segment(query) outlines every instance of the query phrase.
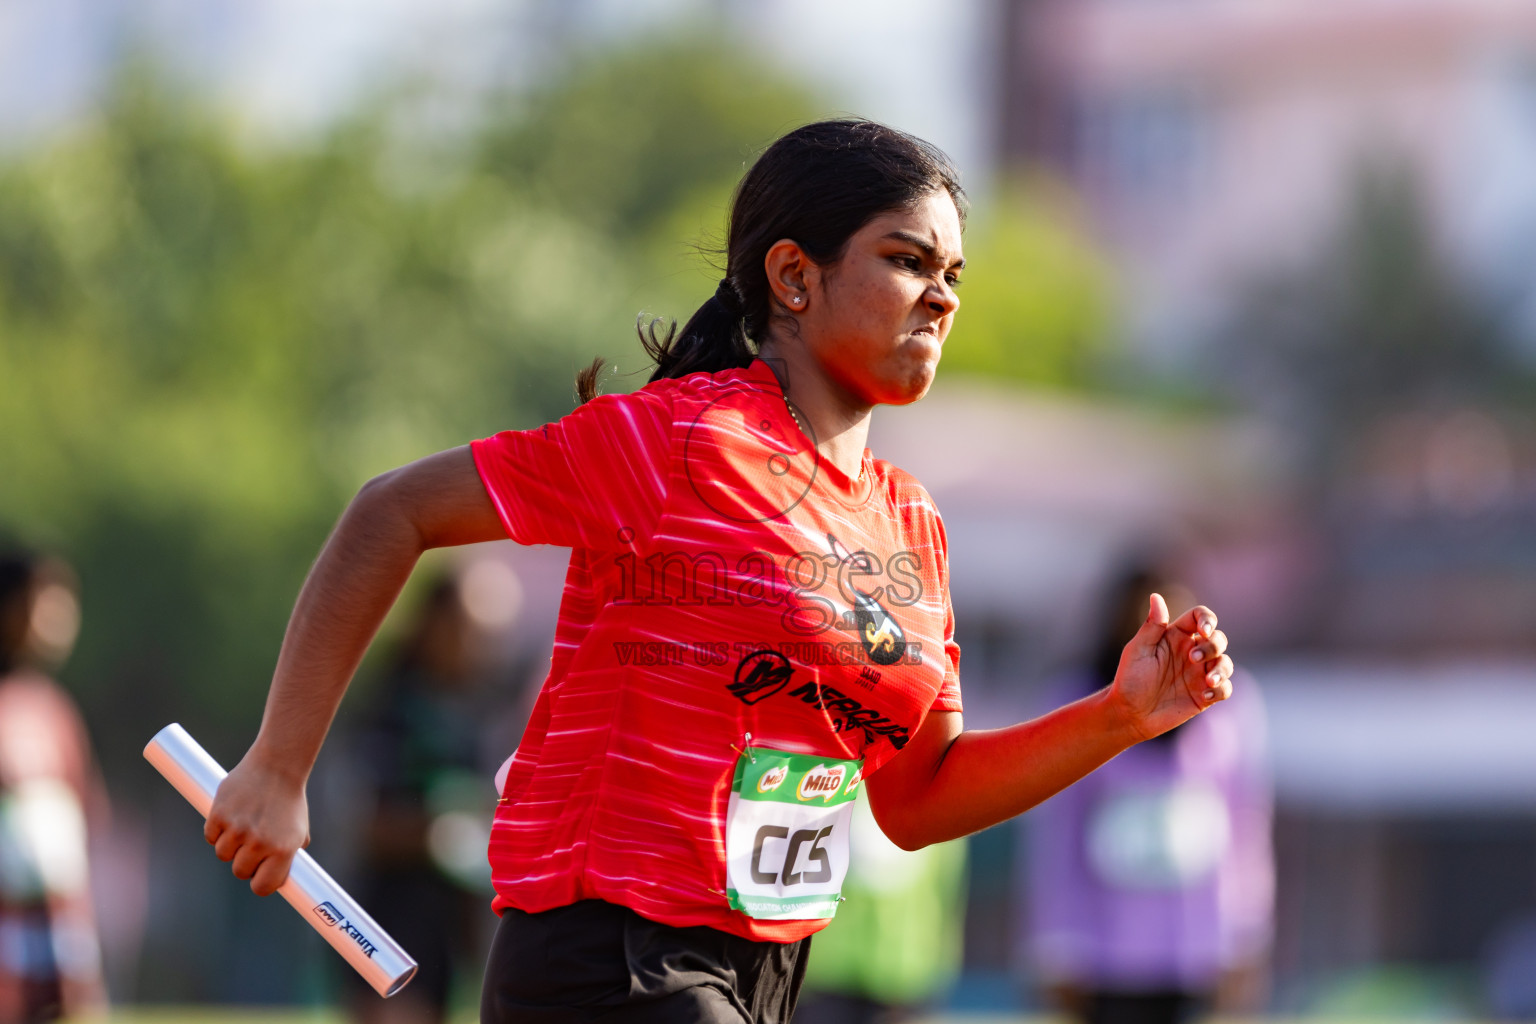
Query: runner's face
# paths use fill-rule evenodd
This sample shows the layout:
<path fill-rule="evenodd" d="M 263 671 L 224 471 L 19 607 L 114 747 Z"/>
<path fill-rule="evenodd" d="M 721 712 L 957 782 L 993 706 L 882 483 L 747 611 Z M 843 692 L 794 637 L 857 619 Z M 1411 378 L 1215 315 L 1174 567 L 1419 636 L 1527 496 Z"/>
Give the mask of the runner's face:
<path fill-rule="evenodd" d="M 955 292 L 963 265 L 961 227 L 956 207 L 947 192 L 929 195 L 910 209 L 877 215 L 851 237 L 841 261 L 809 279 L 807 308 L 800 318 L 800 335 L 813 355 L 834 380 L 864 404 L 906 404 L 921 398 L 930 386 L 959 302 Z"/>

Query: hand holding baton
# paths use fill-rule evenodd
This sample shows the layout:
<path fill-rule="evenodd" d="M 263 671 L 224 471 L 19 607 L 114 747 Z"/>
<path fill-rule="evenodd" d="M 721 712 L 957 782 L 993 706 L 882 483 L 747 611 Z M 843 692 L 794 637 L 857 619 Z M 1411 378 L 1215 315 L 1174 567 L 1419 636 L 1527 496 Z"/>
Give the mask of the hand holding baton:
<path fill-rule="evenodd" d="M 277 890 L 321 936 L 347 960 L 381 996 L 393 996 L 409 982 L 418 968 L 416 963 L 305 851 L 301 849 L 295 853 L 287 879 Z M 144 756 L 206 819 L 216 791 L 227 773 L 182 727 L 174 722 L 157 733 L 144 750 Z"/>

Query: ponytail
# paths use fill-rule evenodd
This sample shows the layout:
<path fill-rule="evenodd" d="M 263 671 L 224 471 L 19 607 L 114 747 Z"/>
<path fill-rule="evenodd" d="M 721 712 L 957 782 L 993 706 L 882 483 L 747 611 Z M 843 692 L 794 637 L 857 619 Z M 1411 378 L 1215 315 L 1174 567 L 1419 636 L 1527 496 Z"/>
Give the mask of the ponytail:
<path fill-rule="evenodd" d="M 749 341 L 744 320 L 745 313 L 739 293 L 728 277 L 721 280 L 714 295 L 697 310 L 678 334 L 673 323 L 662 337 L 657 336 L 655 320 L 640 334 L 642 344 L 657 365 L 650 381 L 679 377 L 696 372 L 710 373 L 749 365 L 756 356 L 755 346 Z"/>
<path fill-rule="evenodd" d="M 741 297 L 728 278 L 723 278 L 713 296 L 697 309 L 679 334 L 675 320 L 667 321 L 665 331 L 659 329 L 664 322 L 662 318 L 653 318 L 646 322 L 643 316 L 637 321 L 636 330 L 643 348 L 657 365 L 649 381 L 680 377 L 697 372 L 715 373 L 721 370 L 748 366 L 756 356 L 756 350 L 746 333 Z M 577 375 L 577 397 L 582 404 L 596 397 L 598 377 L 605 362 L 600 356 Z"/>

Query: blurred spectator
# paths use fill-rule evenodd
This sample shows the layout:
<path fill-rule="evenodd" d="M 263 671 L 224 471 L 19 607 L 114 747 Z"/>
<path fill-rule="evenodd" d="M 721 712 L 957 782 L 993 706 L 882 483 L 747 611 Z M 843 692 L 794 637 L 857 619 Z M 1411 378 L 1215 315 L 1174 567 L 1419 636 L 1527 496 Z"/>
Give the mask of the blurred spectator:
<path fill-rule="evenodd" d="M 491 921 L 489 867 L 484 854 L 495 796 L 481 755 L 487 723 L 495 719 L 483 682 L 481 648 L 486 638 L 466 606 L 460 582 L 449 578 L 433 586 L 388 671 L 358 744 L 358 767 L 373 798 L 371 814 L 364 818 L 358 897 L 371 915 L 419 961 L 419 971 L 408 987 L 386 1002 L 348 971 L 353 1015 L 357 1021 L 438 1024 L 446 1019 L 455 978 L 470 973 L 478 980 L 481 924 Z"/>
<path fill-rule="evenodd" d="M 967 848 L 963 841 L 939 844 L 914 852 L 903 852 L 884 836 L 862 796 L 855 802 L 850 845 L 850 869 L 842 891 L 844 898 L 831 925 L 815 936 L 800 1000 L 794 1016 L 795 1024 L 895 1024 L 908 1020 L 952 986 L 961 962 Z"/>
<path fill-rule="evenodd" d="M 1217 1012 L 1255 1011 L 1262 1000 L 1273 922 L 1272 792 L 1267 768 L 1263 703 L 1252 680 L 1238 674 L 1232 700 L 1164 735 L 1134 747 L 1022 819 L 1028 851 L 1027 951 L 1037 980 L 1061 1009 L 1087 1024 L 1174 1024 Z M 1108 596 L 1104 634 L 1092 664 L 1068 679 L 1065 699 L 1090 693 L 1113 676 L 1123 646 L 1141 623 L 1151 591 L 1163 593 L 1175 615 L 1195 602 L 1187 592 L 1157 569 L 1138 568 L 1124 575 Z"/>
<path fill-rule="evenodd" d="M 31 1022 L 102 1014 L 106 1005 L 96 924 L 90 896 L 86 820 L 97 826 L 107 804 L 84 724 L 73 701 L 49 676 L 69 655 L 80 626 L 80 607 L 73 575 L 61 562 L 16 554 L 0 556 L 0 1023 Z"/>
<path fill-rule="evenodd" d="M 1486 1009 L 1492 1018 L 1501 1021 L 1536 1021 L 1536 915 L 1525 914 L 1518 917 L 1494 936 L 1483 958 L 1483 993 Z"/>

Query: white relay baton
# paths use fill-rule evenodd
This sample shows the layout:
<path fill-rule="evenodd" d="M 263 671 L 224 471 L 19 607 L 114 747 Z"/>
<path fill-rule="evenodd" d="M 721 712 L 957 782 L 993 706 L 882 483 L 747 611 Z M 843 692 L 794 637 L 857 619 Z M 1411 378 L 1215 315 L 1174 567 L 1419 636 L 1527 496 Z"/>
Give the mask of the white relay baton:
<path fill-rule="evenodd" d="M 277 890 L 322 937 L 345 958 L 381 996 L 393 996 L 409 982 L 417 970 L 417 964 L 302 848 L 294 856 L 286 882 Z M 180 726 L 174 723 L 159 731 L 144 749 L 144 756 L 206 819 L 216 791 L 227 772 Z"/>

